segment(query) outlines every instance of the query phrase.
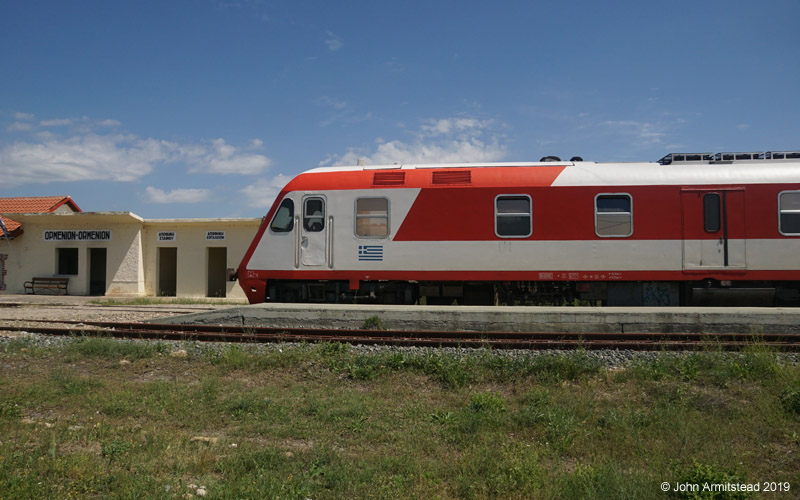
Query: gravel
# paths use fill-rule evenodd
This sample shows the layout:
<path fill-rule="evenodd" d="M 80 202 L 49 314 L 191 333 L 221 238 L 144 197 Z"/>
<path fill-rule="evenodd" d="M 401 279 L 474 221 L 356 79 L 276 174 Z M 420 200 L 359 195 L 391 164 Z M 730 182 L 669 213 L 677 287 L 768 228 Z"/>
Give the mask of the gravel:
<path fill-rule="evenodd" d="M 101 321 L 141 321 L 223 307 L 227 306 L 172 306 L 168 305 L 146 306 L 53 306 L 31 305 L 3 309 L 0 324 L 20 327 L 33 326 L 54 326 L 50 323 L 42 323 L 36 320 Z M 448 354 L 454 356 L 476 356 L 531 357 L 546 355 L 574 353 L 566 350 L 491 350 L 471 348 L 444 347 L 438 348 L 428 347 L 353 345 L 350 352 L 366 354 L 402 353 L 408 355 Z M 167 352 L 185 351 L 188 356 L 218 356 L 233 346 L 256 353 L 278 350 L 311 349 L 311 345 L 290 343 L 262 344 L 215 342 L 171 341 L 159 341 L 167 346 Z M 689 351 L 672 352 L 621 350 L 588 350 L 583 352 L 586 357 L 608 368 L 622 368 L 635 361 L 652 361 L 665 356 L 682 357 L 690 355 Z M 7 344 L 17 339 L 33 347 L 60 348 L 69 343 L 76 341 L 75 337 L 51 336 L 22 331 L 24 332 L 0 332 L 0 349 L 5 350 Z M 800 363 L 800 353 L 776 353 L 777 361 L 794 364 Z M 721 355 L 741 358 L 741 353 L 729 352 Z M 120 339 L 119 342 L 154 342 L 144 340 Z"/>

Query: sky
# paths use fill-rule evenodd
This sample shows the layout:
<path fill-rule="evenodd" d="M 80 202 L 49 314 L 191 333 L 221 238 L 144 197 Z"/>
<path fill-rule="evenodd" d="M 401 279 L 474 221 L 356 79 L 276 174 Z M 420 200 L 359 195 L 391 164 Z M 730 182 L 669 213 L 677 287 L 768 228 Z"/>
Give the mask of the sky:
<path fill-rule="evenodd" d="M 129 211 L 146 218 L 262 217 L 278 192 L 294 176 L 313 167 L 354 164 L 362 157 L 367 164 L 532 161 L 548 155 L 597 161 L 655 161 L 670 152 L 766 151 L 800 149 L 800 37 L 798 0 L 675 0 L 668 2 L 633 0 L 420 1 L 122 0 L 0 0 L 0 197 L 70 195 L 84 211 Z"/>

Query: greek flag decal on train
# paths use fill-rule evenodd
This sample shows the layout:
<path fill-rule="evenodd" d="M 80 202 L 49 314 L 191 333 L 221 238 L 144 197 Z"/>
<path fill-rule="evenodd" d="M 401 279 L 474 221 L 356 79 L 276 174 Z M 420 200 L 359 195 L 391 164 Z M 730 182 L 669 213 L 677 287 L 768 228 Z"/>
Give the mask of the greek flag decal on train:
<path fill-rule="evenodd" d="M 383 245 L 358 245 L 358 261 L 383 261 Z"/>

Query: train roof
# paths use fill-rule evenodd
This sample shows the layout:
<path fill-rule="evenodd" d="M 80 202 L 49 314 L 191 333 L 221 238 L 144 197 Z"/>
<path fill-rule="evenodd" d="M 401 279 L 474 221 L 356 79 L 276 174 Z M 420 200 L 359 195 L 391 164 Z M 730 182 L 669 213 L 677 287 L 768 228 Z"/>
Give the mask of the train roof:
<path fill-rule="evenodd" d="M 741 152 L 711 153 L 670 153 L 655 162 L 602 162 L 584 161 L 577 157 L 569 161 L 561 161 L 558 157 L 548 156 L 537 162 L 442 163 L 428 164 L 409 163 L 405 164 L 400 163 L 377 165 L 336 166 L 314 168 L 303 173 L 343 172 L 385 170 L 447 169 L 486 168 L 577 166 L 612 166 L 616 165 L 653 167 L 675 165 L 727 165 L 747 163 L 796 163 L 800 162 L 800 151 L 776 151 L 772 152 Z"/>
<path fill-rule="evenodd" d="M 622 162 L 559 161 L 479 163 L 366 165 L 321 167 L 304 172 L 288 184 L 287 190 L 352 189 L 365 189 L 379 187 L 471 186 L 476 187 L 503 186 L 625 186 L 648 185 L 715 185 L 800 183 L 800 153 L 796 152 L 772 153 L 673 153 L 656 162 Z"/>

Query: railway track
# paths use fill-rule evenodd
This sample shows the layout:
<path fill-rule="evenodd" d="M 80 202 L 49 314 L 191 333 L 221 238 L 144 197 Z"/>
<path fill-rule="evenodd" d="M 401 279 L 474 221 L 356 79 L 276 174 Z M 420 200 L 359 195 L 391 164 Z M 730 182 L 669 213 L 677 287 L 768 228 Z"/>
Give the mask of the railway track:
<path fill-rule="evenodd" d="M 344 329 L 256 327 L 205 325 L 187 325 L 117 322 L 53 320 L 36 322 L 61 326 L 28 326 L 0 325 L 0 331 L 26 332 L 50 335 L 63 335 L 105 336 L 134 339 L 261 343 L 290 342 L 344 342 L 349 344 L 448 347 L 478 347 L 496 349 L 577 349 L 682 350 L 703 350 L 708 349 L 737 350 L 757 344 L 783 351 L 800 351 L 800 333 L 769 333 L 756 336 L 738 333 L 613 333 L 515 332 L 425 331 L 401 331 Z"/>

